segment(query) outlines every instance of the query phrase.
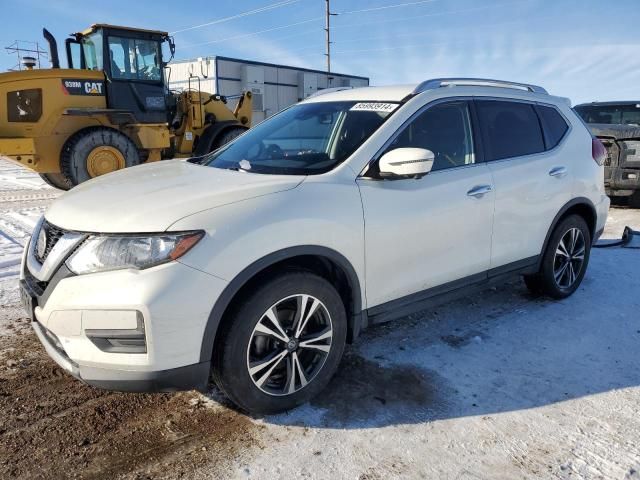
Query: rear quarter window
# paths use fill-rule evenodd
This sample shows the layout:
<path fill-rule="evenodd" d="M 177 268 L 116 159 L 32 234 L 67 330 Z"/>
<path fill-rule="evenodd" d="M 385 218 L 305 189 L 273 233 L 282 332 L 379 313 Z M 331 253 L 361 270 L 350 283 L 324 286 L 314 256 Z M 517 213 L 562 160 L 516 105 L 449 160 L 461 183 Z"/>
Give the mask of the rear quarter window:
<path fill-rule="evenodd" d="M 568 130 L 568 126 L 566 121 L 556 109 L 552 107 L 538 105 L 536 108 L 543 128 L 545 139 L 547 149 L 551 149 L 558 145 Z"/>
<path fill-rule="evenodd" d="M 478 100 L 476 103 L 479 122 L 483 137 L 486 160 L 492 161 L 538 153 L 545 151 L 545 145 L 539 119 L 533 105 L 526 103 L 508 101 Z"/>

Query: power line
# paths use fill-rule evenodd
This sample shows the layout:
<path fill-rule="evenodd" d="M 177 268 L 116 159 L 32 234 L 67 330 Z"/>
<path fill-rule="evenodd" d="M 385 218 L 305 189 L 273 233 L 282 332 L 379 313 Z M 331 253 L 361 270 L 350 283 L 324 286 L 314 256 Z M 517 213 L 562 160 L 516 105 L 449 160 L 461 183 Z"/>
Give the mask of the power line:
<path fill-rule="evenodd" d="M 456 27 L 452 28 L 445 28 L 434 30 L 430 30 L 426 32 L 419 32 L 395 34 L 393 36 L 394 38 L 405 37 L 420 37 L 433 35 L 437 33 L 449 33 L 453 31 L 464 30 L 468 30 L 468 27 Z M 496 22 L 485 24 L 474 24 L 474 32 L 479 30 L 501 26 L 522 23 L 526 21 L 518 19 L 500 22 Z M 340 44 L 359 43 L 367 42 L 371 41 L 388 40 L 389 36 L 378 36 L 366 37 L 350 40 L 340 41 Z M 315 45 L 313 46 L 309 46 L 288 50 L 288 52 L 293 53 L 310 50 L 317 50 L 319 46 Z M 344 53 L 354 51 L 369 51 L 367 50 L 340 50 L 333 53 Z M 536 19 L 545 18 L 551 18 L 551 15 L 541 17 L 537 17 Z M 312 32 L 305 32 L 296 35 L 308 34 Z"/>
<path fill-rule="evenodd" d="M 352 14 L 357 13 L 363 13 L 367 12 L 383 10 L 393 8 L 403 7 L 408 6 L 412 6 L 440 1 L 441 0 L 422 0 L 418 1 L 383 6 L 361 9 L 342 12 L 337 13 L 340 15 Z"/>
<path fill-rule="evenodd" d="M 182 48 L 189 48 L 219 43 L 248 37 L 279 30 L 308 23 L 322 19 L 326 19 L 326 16 L 310 18 L 309 19 L 258 31 L 227 37 L 221 39 L 193 44 L 182 45 Z M 255 13 L 287 5 L 301 0 L 286 0 L 258 9 L 233 16 L 210 22 L 192 27 L 182 29 L 171 33 L 173 34 L 189 30 L 219 23 Z M 379 7 L 375 7 L 338 13 L 331 13 L 331 15 L 346 15 L 386 9 L 430 3 L 441 0 L 421 0 L 419 1 L 409 2 Z"/>
<path fill-rule="evenodd" d="M 315 17 L 313 18 L 293 23 L 275 27 L 259 31 L 247 33 L 210 41 L 193 44 L 187 44 L 182 46 L 181 48 L 188 48 L 219 43 L 237 39 L 244 38 L 274 31 L 308 23 L 314 22 L 325 17 Z"/>
<path fill-rule="evenodd" d="M 299 2 L 301 0 L 281 0 L 281 1 L 261 7 L 251 10 L 230 16 L 208 22 L 187 27 L 169 33 L 176 34 L 208 26 L 222 23 L 244 17 L 256 14 L 286 6 Z"/>
<path fill-rule="evenodd" d="M 479 7 L 475 7 L 464 9 L 416 15 L 409 17 L 381 20 L 366 22 L 337 25 L 332 28 L 340 28 L 364 26 L 401 21 L 413 20 L 413 19 L 447 15 L 465 13 L 501 7 L 526 3 L 527 3 L 533 0 L 522 0 L 518 1 L 499 4 L 487 5 Z"/>

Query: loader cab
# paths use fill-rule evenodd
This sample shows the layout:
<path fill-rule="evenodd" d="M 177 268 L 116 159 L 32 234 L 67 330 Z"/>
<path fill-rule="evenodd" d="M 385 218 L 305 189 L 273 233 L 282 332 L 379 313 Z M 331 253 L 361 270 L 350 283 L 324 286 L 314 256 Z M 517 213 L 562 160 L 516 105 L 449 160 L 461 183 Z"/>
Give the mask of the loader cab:
<path fill-rule="evenodd" d="M 77 33 L 66 40 L 66 51 L 69 68 L 96 70 L 103 70 L 106 82 L 104 86 L 108 108 L 130 112 L 132 123 L 167 123 L 167 92 L 163 72 L 162 43 L 167 42 L 173 54 L 173 41 L 166 32 L 97 24 L 82 32 Z"/>

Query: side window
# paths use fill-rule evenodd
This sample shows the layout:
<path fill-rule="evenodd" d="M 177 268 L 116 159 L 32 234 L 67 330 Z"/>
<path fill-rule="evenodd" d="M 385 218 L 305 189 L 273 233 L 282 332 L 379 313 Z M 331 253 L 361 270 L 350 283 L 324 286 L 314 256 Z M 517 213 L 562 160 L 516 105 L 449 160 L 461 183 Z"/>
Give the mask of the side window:
<path fill-rule="evenodd" d="M 131 68 L 128 68 L 124 61 L 128 59 L 122 44 L 119 40 L 114 37 L 109 37 L 109 56 L 111 75 L 114 79 L 123 78 L 130 76 Z"/>
<path fill-rule="evenodd" d="M 487 161 L 497 160 L 543 152 L 545 147 L 539 120 L 533 105 L 519 102 L 482 100 L 478 100 L 477 105 L 478 119 L 482 130 L 486 156 Z"/>
<path fill-rule="evenodd" d="M 564 136 L 568 129 L 568 125 L 560 113 L 553 107 L 542 106 L 538 105 L 536 107 L 544 132 L 547 150 L 551 149 L 558 145 L 561 140 Z"/>
<path fill-rule="evenodd" d="M 133 79 L 149 81 L 161 81 L 161 69 L 160 62 L 159 45 L 157 41 L 141 40 L 112 36 L 110 36 L 108 41 L 109 49 L 109 57 L 111 74 L 114 79 Z"/>
<path fill-rule="evenodd" d="M 422 148 L 430 150 L 434 153 L 435 159 L 432 171 L 456 167 L 475 163 L 469 108 L 467 102 L 456 102 L 454 103 L 439 104 L 427 109 L 418 116 L 406 127 L 389 147 L 387 151 L 404 147 Z"/>

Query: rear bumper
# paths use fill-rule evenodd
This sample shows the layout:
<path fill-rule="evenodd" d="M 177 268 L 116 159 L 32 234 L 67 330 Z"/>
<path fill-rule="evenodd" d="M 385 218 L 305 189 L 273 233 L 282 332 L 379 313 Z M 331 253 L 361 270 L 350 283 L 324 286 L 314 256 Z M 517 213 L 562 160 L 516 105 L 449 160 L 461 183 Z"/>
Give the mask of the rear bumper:
<path fill-rule="evenodd" d="M 210 362 L 204 362 L 166 370 L 156 371 L 132 371 L 100 368 L 78 365 L 66 355 L 55 335 L 34 320 L 32 325 L 36 334 L 49 356 L 62 368 L 76 378 L 91 386 L 110 390 L 128 392 L 166 392 L 195 389 L 203 391 L 207 390 L 210 368 Z"/>
<path fill-rule="evenodd" d="M 594 230 L 594 234 L 593 243 L 595 243 L 600 237 L 604 231 L 604 229 L 608 216 L 610 204 L 610 199 L 607 195 L 602 195 L 599 203 L 595 205 L 596 209 L 596 224 Z"/>
<path fill-rule="evenodd" d="M 33 138 L 0 138 L 0 158 L 6 159 L 13 162 L 26 167 L 33 168 L 38 160 L 35 143 Z"/>

